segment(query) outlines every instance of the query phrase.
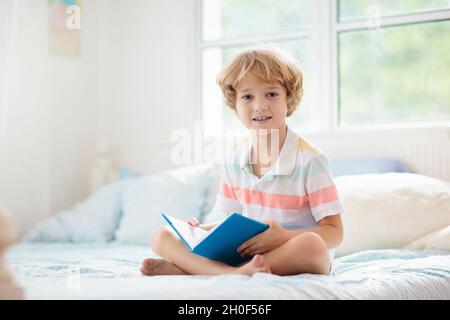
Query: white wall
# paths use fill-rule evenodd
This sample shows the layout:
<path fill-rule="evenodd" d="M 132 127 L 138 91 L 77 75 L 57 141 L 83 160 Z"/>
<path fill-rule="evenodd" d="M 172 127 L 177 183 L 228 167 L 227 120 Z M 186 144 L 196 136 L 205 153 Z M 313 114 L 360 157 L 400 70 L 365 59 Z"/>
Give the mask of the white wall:
<path fill-rule="evenodd" d="M 7 84 L 2 86 L 4 90 L 0 116 L 2 125 L 0 144 L 0 201 L 5 202 L 12 212 L 20 236 L 35 223 L 44 219 L 52 213 L 67 207 L 87 195 L 88 191 L 87 185 L 88 171 L 92 162 L 97 127 L 97 114 L 98 96 L 95 79 L 96 51 L 95 39 L 96 35 L 95 21 L 90 13 L 95 7 L 95 2 L 86 1 L 82 27 L 82 54 L 78 60 L 50 55 L 48 49 L 47 0 L 9 2 L 3 14 L 13 12 L 13 32 L 2 39 L 6 41 L 9 52 L 7 59 L 3 60 L 6 65 L 1 74 Z"/>
<path fill-rule="evenodd" d="M 101 17 L 101 33 L 99 47 L 99 79 L 101 103 L 100 124 L 100 137 L 111 144 L 115 165 L 124 166 L 137 170 L 147 171 L 165 166 L 153 150 L 159 143 L 168 141 L 173 130 L 180 127 L 190 128 L 196 116 L 194 76 L 195 68 L 195 15 L 194 1 L 166 0 L 152 0 L 114 1 L 106 0 L 102 2 Z M 143 154 L 142 149 L 149 150 Z"/>
<path fill-rule="evenodd" d="M 88 195 L 89 170 L 91 169 L 94 156 L 97 133 L 99 97 L 98 84 L 98 42 L 99 32 L 97 20 L 100 6 L 98 1 L 83 1 L 81 33 L 81 57 L 75 59 L 51 56 L 49 60 L 49 103 L 48 114 L 49 152 L 48 163 L 50 175 L 50 191 L 51 203 L 49 214 L 52 214 L 69 206 Z"/>
<path fill-rule="evenodd" d="M 94 160 L 96 144 L 103 139 L 112 147 L 115 165 L 148 171 L 164 165 L 164 161 L 152 150 L 157 143 L 169 140 L 173 129 L 192 126 L 193 121 L 198 115 L 194 102 L 195 39 L 194 34 L 194 1 L 174 0 L 109 0 L 83 1 L 81 14 L 81 57 L 75 59 L 49 56 L 47 46 L 48 37 L 46 12 L 47 0 L 22 0 L 20 11 L 23 16 L 15 27 L 20 27 L 24 32 L 14 33 L 20 46 L 15 60 L 20 72 L 12 72 L 14 77 L 8 87 L 8 112 L 4 113 L 0 102 L 0 123 L 9 123 L 0 130 L 0 201 L 4 201 L 12 211 L 20 235 L 37 222 L 84 199 L 89 194 L 89 176 Z M 2 2 L 2 9 L 9 9 L 14 1 Z M 5 32 L 0 34 L 3 40 L 9 35 Z M 144 148 L 147 152 L 141 157 Z"/>

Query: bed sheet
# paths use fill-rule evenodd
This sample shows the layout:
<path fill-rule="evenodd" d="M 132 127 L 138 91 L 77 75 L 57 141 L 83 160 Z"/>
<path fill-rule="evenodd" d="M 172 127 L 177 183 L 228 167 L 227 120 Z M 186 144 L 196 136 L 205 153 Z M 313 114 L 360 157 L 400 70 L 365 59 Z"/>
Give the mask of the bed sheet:
<path fill-rule="evenodd" d="M 450 252 L 446 251 L 416 250 L 378 250 L 364 251 L 336 259 L 336 276 L 323 276 L 308 274 L 283 277 L 271 274 L 258 273 L 251 277 L 240 275 L 198 276 L 161 276 L 147 277 L 140 274 L 139 267 L 143 259 L 149 257 L 158 257 L 146 246 L 132 246 L 115 243 L 24 243 L 13 246 L 7 253 L 6 259 L 18 282 L 24 288 L 27 299 L 231 299 L 394 299 L 450 299 Z"/>

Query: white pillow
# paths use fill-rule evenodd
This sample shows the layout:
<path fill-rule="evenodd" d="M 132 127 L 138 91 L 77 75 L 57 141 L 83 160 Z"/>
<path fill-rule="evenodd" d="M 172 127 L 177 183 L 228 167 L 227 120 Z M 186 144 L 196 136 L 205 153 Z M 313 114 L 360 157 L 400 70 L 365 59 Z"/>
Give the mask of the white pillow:
<path fill-rule="evenodd" d="M 400 248 L 424 236 L 442 229 L 450 225 L 450 184 L 442 181 L 422 175 L 407 173 L 385 173 L 336 177 L 335 181 L 339 194 L 343 201 L 346 211 L 342 216 L 344 227 L 344 242 L 336 249 L 336 256 L 346 255 L 362 250 Z M 431 244 L 430 249 L 444 249 L 438 246 L 434 248 Z M 433 242 L 437 244 L 442 242 Z"/>
<path fill-rule="evenodd" d="M 403 249 L 419 250 L 420 249 L 437 249 L 446 250 L 450 251 L 450 226 L 441 229 L 437 231 L 433 232 L 410 243 L 404 246 Z"/>
<path fill-rule="evenodd" d="M 106 242 L 111 241 L 118 226 L 121 212 L 120 194 L 128 187 L 132 180 L 118 181 L 103 187 L 83 201 L 68 209 L 60 212 L 48 219 L 38 224 L 26 233 L 22 239 L 25 242 Z"/>
<path fill-rule="evenodd" d="M 116 232 L 115 237 L 118 242 L 137 244 L 148 245 L 151 233 L 158 227 L 166 224 L 160 213 L 163 212 L 183 220 L 192 217 L 200 218 L 201 210 L 205 197 L 206 190 L 210 180 L 209 170 L 211 166 L 196 166 L 179 168 L 133 179 L 133 183 L 122 193 L 122 201 L 123 215 L 119 227 Z"/>

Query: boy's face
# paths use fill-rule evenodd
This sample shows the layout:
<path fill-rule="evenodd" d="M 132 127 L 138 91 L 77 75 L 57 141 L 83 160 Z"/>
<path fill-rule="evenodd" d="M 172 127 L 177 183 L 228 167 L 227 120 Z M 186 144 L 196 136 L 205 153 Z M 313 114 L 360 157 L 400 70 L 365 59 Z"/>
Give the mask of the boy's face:
<path fill-rule="evenodd" d="M 287 93 L 285 87 L 278 83 L 268 83 L 248 73 L 241 81 L 237 90 L 236 101 L 236 112 L 238 117 L 245 126 L 249 129 L 280 129 L 286 124 L 287 106 Z M 257 130 L 258 132 L 262 131 L 270 132 L 270 130 Z"/>

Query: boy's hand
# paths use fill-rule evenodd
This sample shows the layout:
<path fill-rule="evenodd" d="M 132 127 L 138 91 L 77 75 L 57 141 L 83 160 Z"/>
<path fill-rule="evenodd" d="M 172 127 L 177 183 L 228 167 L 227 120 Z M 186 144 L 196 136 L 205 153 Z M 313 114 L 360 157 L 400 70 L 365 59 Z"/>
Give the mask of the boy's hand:
<path fill-rule="evenodd" d="M 187 220 L 188 224 L 194 227 L 200 227 L 200 223 L 199 222 L 195 217 L 192 217 Z"/>
<path fill-rule="evenodd" d="M 267 230 L 257 235 L 243 243 L 237 250 L 241 256 L 252 256 L 256 254 L 263 254 L 272 250 L 280 246 L 285 243 L 288 239 L 286 236 L 285 230 L 283 228 L 278 222 L 271 220 L 269 221 L 263 221 L 270 226 Z"/>

